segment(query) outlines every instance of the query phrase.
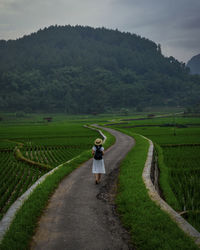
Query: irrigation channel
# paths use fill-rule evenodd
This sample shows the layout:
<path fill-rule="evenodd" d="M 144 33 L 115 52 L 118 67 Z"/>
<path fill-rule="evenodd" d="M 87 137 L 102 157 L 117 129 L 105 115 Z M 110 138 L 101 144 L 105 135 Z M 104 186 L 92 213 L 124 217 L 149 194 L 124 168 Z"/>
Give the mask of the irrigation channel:
<path fill-rule="evenodd" d="M 129 243 L 129 234 L 121 225 L 114 208 L 113 198 L 115 191 L 119 166 L 121 161 L 134 145 L 134 140 L 129 136 L 117 131 L 107 128 L 103 128 L 116 137 L 116 143 L 105 152 L 104 158 L 106 169 L 106 175 L 104 175 L 102 181 L 99 185 L 95 185 L 94 178 L 91 171 L 92 165 L 92 159 L 86 162 L 80 167 L 74 171 L 60 183 L 58 188 L 53 195 L 39 222 L 36 232 L 31 244 L 31 249 L 68 249 L 72 250 L 83 249 L 87 250 L 91 249 L 95 250 L 104 249 L 114 250 L 119 249 L 134 249 Z"/>

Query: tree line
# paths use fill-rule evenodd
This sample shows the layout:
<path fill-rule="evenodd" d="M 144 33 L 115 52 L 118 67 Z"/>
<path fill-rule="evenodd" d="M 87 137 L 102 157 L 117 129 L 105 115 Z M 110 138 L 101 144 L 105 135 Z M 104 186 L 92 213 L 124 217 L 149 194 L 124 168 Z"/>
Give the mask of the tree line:
<path fill-rule="evenodd" d="M 26 112 L 64 112 L 69 114 L 77 113 L 107 112 L 123 108 L 133 108 L 140 109 L 147 106 L 178 106 L 189 106 L 198 104 L 200 91 L 199 83 L 200 77 L 196 75 L 190 75 L 189 68 L 179 61 L 172 57 L 163 57 L 160 45 L 134 34 L 101 28 L 95 28 L 79 26 L 68 26 L 52 26 L 15 40 L 0 40 L 0 109 L 3 111 L 15 111 L 22 110 Z"/>

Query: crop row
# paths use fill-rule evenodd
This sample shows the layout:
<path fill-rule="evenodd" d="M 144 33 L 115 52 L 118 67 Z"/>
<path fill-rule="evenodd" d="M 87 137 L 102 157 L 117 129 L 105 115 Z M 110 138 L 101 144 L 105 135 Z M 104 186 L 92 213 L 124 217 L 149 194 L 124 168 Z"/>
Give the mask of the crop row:
<path fill-rule="evenodd" d="M 27 166 L 26 163 L 18 161 L 15 159 L 13 154 L 11 153 L 3 152 L 5 153 L 0 153 L 0 163 L 1 161 L 0 170 L 0 187 L 1 185 L 0 194 L 0 219 L 14 201 L 30 187 L 39 177 L 45 173 L 45 172 L 38 169 L 35 169 Z"/>
<path fill-rule="evenodd" d="M 1 138 L 0 143 L 0 220 L 12 203 L 22 194 L 41 176 L 51 169 L 65 162 L 78 155 L 84 151 L 90 149 L 95 139 L 99 135 L 97 131 L 93 131 L 83 127 L 81 124 L 71 123 L 67 123 L 63 124 L 33 125 L 2 126 L 0 133 Z"/>
<path fill-rule="evenodd" d="M 13 202 L 22 194 L 41 176 L 49 170 L 47 169 L 38 168 L 36 164 L 28 164 L 24 161 L 20 161 L 15 158 L 13 152 L 0 152 L 0 163 L 1 161 L 0 170 L 0 187 L 1 185 L 0 194 L 0 220 L 3 215 L 8 209 Z M 49 165 L 53 168 L 66 161 L 72 158 L 81 153 L 85 149 L 80 147 L 57 147 L 51 148 L 40 146 L 35 147 L 28 150 L 22 148 L 21 151 L 23 153 L 23 157 L 36 163 L 40 163 L 44 164 Z"/>
<path fill-rule="evenodd" d="M 12 203 L 22 194 L 41 176 L 48 171 L 48 168 L 42 168 L 38 165 L 50 166 L 52 168 L 57 166 L 67 161 L 81 153 L 83 151 L 90 148 L 90 145 L 87 144 L 83 145 L 63 145 L 61 146 L 57 145 L 49 146 L 40 146 L 42 145 L 27 147 L 22 147 L 18 150 L 22 157 L 21 161 L 14 156 L 14 151 L 8 150 L 4 150 L 0 151 L 0 187 L 1 185 L 0 194 L 0 220 Z"/>
<path fill-rule="evenodd" d="M 199 168 L 200 170 L 200 146 L 196 146 L 186 145 L 185 146 L 169 147 L 161 147 L 163 148 L 164 156 L 166 163 L 170 168 L 177 169 L 177 168 L 181 170 L 184 168 L 189 168 L 190 170 Z"/>
<path fill-rule="evenodd" d="M 199 214 L 200 208 L 200 166 L 199 161 L 200 163 L 200 146 L 180 146 L 178 147 L 163 147 L 164 161 L 167 167 L 168 167 L 168 171 L 169 183 L 173 191 L 182 210 L 183 214 L 196 228 L 200 229 L 200 223 L 197 223 L 200 219 L 199 220 L 200 212 Z"/>
<path fill-rule="evenodd" d="M 81 147 L 74 146 L 70 147 L 68 146 L 64 147 L 56 146 L 46 147 L 48 146 L 36 146 L 33 148 L 26 148 L 22 150 L 23 156 L 33 161 L 38 162 L 45 164 L 47 164 L 53 167 L 54 167 L 72 158 L 82 152 L 85 148 Z"/>

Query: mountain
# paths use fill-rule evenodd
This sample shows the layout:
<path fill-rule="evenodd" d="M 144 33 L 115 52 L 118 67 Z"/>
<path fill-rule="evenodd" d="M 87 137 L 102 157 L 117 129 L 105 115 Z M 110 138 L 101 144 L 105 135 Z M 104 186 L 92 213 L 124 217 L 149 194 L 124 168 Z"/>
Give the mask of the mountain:
<path fill-rule="evenodd" d="M 194 56 L 188 61 L 187 66 L 190 68 L 191 74 L 200 74 L 200 54 L 199 54 L 195 56 Z"/>
<path fill-rule="evenodd" d="M 172 57 L 164 57 L 161 52 L 161 47 L 152 41 L 133 34 L 102 28 L 95 28 L 79 26 L 68 26 L 52 26 L 15 40 L 0 40 L 0 110 L 5 111 L 23 111 L 30 112 L 34 111 L 53 112 L 80 113 L 105 112 L 125 108 L 135 108 L 139 110 L 144 107 L 160 105 L 185 106 L 199 103 L 200 89 L 198 76 L 191 76 L 187 67 Z"/>

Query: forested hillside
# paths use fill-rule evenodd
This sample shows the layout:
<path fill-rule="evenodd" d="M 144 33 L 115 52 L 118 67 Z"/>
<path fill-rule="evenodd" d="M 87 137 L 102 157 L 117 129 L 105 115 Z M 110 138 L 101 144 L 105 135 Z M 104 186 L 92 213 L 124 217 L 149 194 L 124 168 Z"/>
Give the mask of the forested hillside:
<path fill-rule="evenodd" d="M 199 54 L 195 56 L 194 56 L 188 61 L 187 66 L 189 67 L 192 74 L 200 74 L 200 54 Z"/>
<path fill-rule="evenodd" d="M 190 106 L 198 103 L 200 94 L 200 78 L 197 76 L 191 76 L 188 69 L 181 63 L 172 57 L 167 58 L 162 55 L 160 46 L 149 40 L 130 33 L 123 33 L 116 30 L 110 30 L 103 28 L 96 28 L 77 26 L 50 26 L 50 27 L 16 40 L 0 41 L 0 110 L 7 111 L 17 111 L 21 110 L 29 112 L 36 111 L 78 113 L 104 112 L 109 110 L 125 108 L 135 108 L 139 109 L 142 107 L 159 105 L 184 106 Z"/>

